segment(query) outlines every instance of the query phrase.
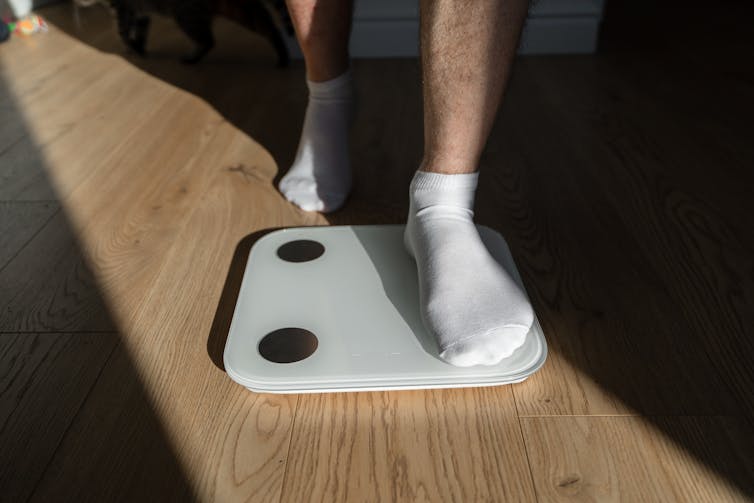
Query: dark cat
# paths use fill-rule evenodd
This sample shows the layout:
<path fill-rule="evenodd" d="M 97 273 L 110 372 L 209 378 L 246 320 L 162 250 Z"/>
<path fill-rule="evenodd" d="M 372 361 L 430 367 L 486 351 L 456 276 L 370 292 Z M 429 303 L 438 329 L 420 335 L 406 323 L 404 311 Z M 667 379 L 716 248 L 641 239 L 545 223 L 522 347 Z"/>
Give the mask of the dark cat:
<path fill-rule="evenodd" d="M 119 33 L 125 44 L 141 56 L 146 54 L 146 43 L 150 21 L 148 13 L 155 12 L 172 17 L 185 34 L 189 36 L 196 45 L 195 50 L 181 60 L 187 63 L 197 63 L 214 47 L 214 38 L 211 25 L 215 14 L 227 17 L 264 36 L 276 50 L 279 66 L 287 66 L 289 59 L 289 54 L 276 19 L 279 15 L 282 2 L 278 2 L 274 7 L 267 4 L 266 0 L 111 0 L 111 4 L 116 13 Z"/>

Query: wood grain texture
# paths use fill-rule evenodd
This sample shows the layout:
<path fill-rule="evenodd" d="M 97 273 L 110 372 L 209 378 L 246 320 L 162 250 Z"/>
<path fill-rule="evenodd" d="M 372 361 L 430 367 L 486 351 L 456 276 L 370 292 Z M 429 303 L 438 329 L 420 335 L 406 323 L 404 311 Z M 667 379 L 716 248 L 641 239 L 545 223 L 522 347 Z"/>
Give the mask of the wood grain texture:
<path fill-rule="evenodd" d="M 57 195 L 48 181 L 43 159 L 37 153 L 36 143 L 30 136 L 24 135 L 8 144 L 0 153 L 0 197 L 4 200 L 41 201 L 57 199 Z M 4 111 L 2 119 L 7 120 L 15 116 Z"/>
<path fill-rule="evenodd" d="M 459 501 L 535 501 L 511 389 L 505 388 L 310 395 L 301 396 L 292 437 L 282 501 L 342 502 L 353 501 L 411 501 L 434 502 Z"/>
<path fill-rule="evenodd" d="M 282 198 L 270 185 L 272 161 L 257 144 L 235 134 L 235 130 L 226 124 L 221 132 L 228 141 L 224 149 L 218 149 L 213 179 L 172 248 L 153 286 L 136 309 L 128 342 L 143 371 L 146 384 L 160 390 L 160 401 L 156 404 L 171 432 L 173 442 L 182 446 L 181 454 L 201 500 L 269 501 L 278 498 L 284 467 L 294 410 L 295 397 L 277 396 L 248 397 L 246 390 L 232 383 L 222 371 L 213 365 L 207 354 L 208 337 L 223 282 L 216 280 L 226 275 L 237 244 L 247 234 L 259 228 L 279 226 L 282 219 L 296 219 L 286 205 L 276 209 Z M 178 290 L 174 286 L 196 272 L 202 271 L 201 275 Z M 169 306 L 157 300 L 171 298 Z M 248 164 L 248 159 L 255 159 L 254 168 Z"/>
<path fill-rule="evenodd" d="M 146 501 L 150 500 L 169 501 L 193 501 L 194 493 L 158 416 L 154 410 L 154 405 L 145 391 L 136 366 L 123 346 L 119 344 L 110 359 L 104 371 L 76 416 L 69 426 L 42 474 L 35 481 L 35 486 L 29 501 Z"/>
<path fill-rule="evenodd" d="M 0 492 L 2 501 L 26 501 L 33 491 L 82 403 L 84 402 L 118 341 L 113 334 L 102 333 L 82 334 L 4 334 L 0 335 Z"/>
<path fill-rule="evenodd" d="M 626 501 L 639 502 L 670 501 L 707 501 L 711 502 L 750 501 L 754 471 L 750 456 L 752 441 L 749 426 L 732 417 L 664 417 L 665 429 L 674 431 L 678 437 L 697 444 L 704 454 L 703 459 L 691 456 L 666 436 L 649 426 L 641 417 L 550 417 L 522 418 L 522 427 L 529 459 L 534 467 L 533 474 L 538 498 L 542 501 L 572 501 L 585 502 Z M 744 487 L 738 486 L 711 470 L 710 466 L 726 466 L 726 474 L 736 473 L 735 480 Z"/>
<path fill-rule="evenodd" d="M 170 446 L 181 446 L 176 455 L 194 496 L 203 501 L 274 501 L 279 497 L 296 397 L 252 395 L 229 380 L 207 357 L 207 339 L 223 281 L 238 241 L 255 228 L 281 224 L 274 207 L 282 198 L 270 185 L 274 164 L 258 145 L 241 136 L 225 122 L 208 141 L 211 148 L 196 161 L 201 170 L 186 181 L 195 187 L 206 176 L 208 185 L 184 212 L 166 210 L 165 222 L 175 222 L 180 215 L 186 219 L 168 243 L 168 254 L 149 253 L 151 246 L 164 246 L 166 231 L 143 234 L 137 247 L 130 242 L 133 259 L 124 263 L 124 267 L 138 266 L 138 256 L 145 261 L 140 267 L 152 269 L 153 282 L 130 284 L 131 288 L 108 289 L 113 303 L 124 309 L 133 306 L 131 312 L 123 315 L 123 344 L 137 364 L 140 384 L 154 392 L 137 411 L 153 411 L 163 424 L 121 436 L 128 415 L 120 414 L 134 407 L 130 402 L 116 402 L 107 408 L 115 411 L 103 421 L 100 408 L 106 397 L 123 395 L 119 387 L 131 370 L 128 364 L 107 367 L 92 394 L 92 400 L 83 408 L 71 429 L 71 441 L 61 445 L 50 471 L 38 486 L 40 500 L 64 490 L 67 479 L 83 470 L 69 459 L 82 459 L 82 450 L 97 463 L 86 464 L 90 476 L 113 480 L 109 487 L 95 488 L 86 497 L 101 498 L 128 496 L 125 500 L 149 493 L 169 501 L 176 497 L 173 486 L 158 478 L 146 476 L 153 471 L 140 466 L 140 453 L 164 436 Z M 94 238 L 87 247 L 100 250 L 98 263 L 121 262 L 111 248 L 103 247 Z M 103 284 L 119 284 L 118 278 L 107 274 L 117 269 L 102 269 Z M 94 431 L 89 437 L 83 442 L 79 435 Z M 172 194 L 165 190 L 166 207 Z M 291 215 L 286 205 L 280 215 Z M 89 198 L 80 203 L 84 211 Z M 123 199 L 124 211 L 131 203 Z M 114 468 L 125 463 L 128 470 Z M 252 167 L 247 160 L 256 159 Z M 176 167 L 184 163 L 169 162 Z"/>
<path fill-rule="evenodd" d="M 34 236 L 54 214 L 59 209 L 59 205 L 52 201 L 44 202 L 26 202 L 20 203 L 16 202 L 0 201 L 0 270 L 2 270 L 6 265 Z"/>
<path fill-rule="evenodd" d="M 89 263 L 83 254 L 78 240 L 63 209 L 54 215 L 34 237 L 0 272 L 0 313 L 0 331 L 8 332 L 67 331 L 111 331 L 116 329 L 108 308 L 100 292 Z"/>
<path fill-rule="evenodd" d="M 542 100 L 516 99 L 515 85 L 506 104 L 513 117 L 523 117 L 524 109 L 534 112 L 537 122 L 523 119 L 507 127 L 504 119 L 495 134 L 509 144 L 515 142 L 519 157 L 499 179 L 509 206 L 523 205 L 513 209 L 519 231 L 510 236 L 527 236 L 521 243 L 524 257 L 520 264 L 538 290 L 532 296 L 547 305 L 542 317 L 552 333 L 554 364 L 522 387 L 533 392 L 518 397 L 521 414 L 611 414 L 637 411 L 650 414 L 735 414 L 743 412 L 740 396 L 731 383 L 753 389 L 742 358 L 727 352 L 727 362 L 713 355 L 732 345 L 752 355 L 743 327 L 719 324 L 729 313 L 744 321 L 750 313 L 736 297 L 751 290 L 750 263 L 741 245 L 735 255 L 699 250 L 703 233 L 695 229 L 701 215 L 718 220 L 714 225 L 701 224 L 709 231 L 726 223 L 711 211 L 691 209 L 699 203 L 682 191 L 683 179 L 668 181 L 660 164 L 641 158 L 643 137 L 638 126 L 619 135 L 627 150 L 621 157 L 609 156 L 605 130 L 623 125 L 625 115 L 598 113 L 608 104 L 599 102 L 600 94 L 612 91 L 607 85 L 597 89 L 582 82 L 585 74 L 602 75 L 591 59 L 578 66 L 580 78 L 572 84 L 573 65 L 521 63 L 518 74 L 542 87 Z M 701 272 L 720 269 L 715 281 L 725 280 L 729 284 L 711 287 L 712 277 L 693 285 Z M 524 140 L 535 131 L 548 148 L 527 144 Z M 591 386 L 574 375 L 574 367 L 598 386 Z M 610 394 L 620 397 L 622 404 L 613 408 Z M 677 270 L 674 278 L 663 271 L 667 266 Z M 620 87 L 613 92 L 631 92 Z"/>
<path fill-rule="evenodd" d="M 298 211 L 274 187 L 293 157 L 306 101 L 303 65 L 277 71 L 272 51 L 257 37 L 227 22 L 217 23 L 218 47 L 198 66 L 181 65 L 177 58 L 189 45 L 167 19 L 156 19 L 148 59 L 126 54 L 105 9 L 82 10 L 82 29 L 76 27 L 67 4 L 44 11 L 52 26 L 48 35 L 11 40 L 0 53 L 0 209 L 12 208 L 0 222 L 0 257 L 9 257 L 0 274 L 0 329 L 14 332 L 0 336 L 13 350 L 0 366 L 0 383 L 12 382 L 0 406 L 15 436 L 3 455 L 34 472 L 33 480 L 0 469 L 0 484 L 33 501 L 377 501 L 738 500 L 753 496 L 751 461 L 752 360 L 753 246 L 749 220 L 752 151 L 747 120 L 751 107 L 750 69 L 730 70 L 738 46 L 694 73 L 709 52 L 650 58 L 638 54 L 518 59 L 501 115 L 483 157 L 476 220 L 501 231 L 508 240 L 550 344 L 550 359 L 540 372 L 522 384 L 504 388 L 290 396 L 254 394 L 233 383 L 222 370 L 222 352 L 249 246 L 269 228 L 305 225 L 403 223 L 407 207 L 406 186 L 421 156 L 421 105 L 417 62 L 386 60 L 353 62 L 360 105 L 351 134 L 355 189 L 344 210 L 325 216 Z M 52 378 L 71 383 L 60 396 L 73 397 L 55 419 L 36 413 L 28 425 L 17 406 L 59 403 L 58 389 L 38 384 Z M 113 330 L 95 342 L 114 349 L 100 353 L 80 341 L 95 340 L 94 330 Z M 717 96 L 694 109 L 685 104 L 700 96 Z M 45 435 L 33 435 L 48 420 L 56 425 Z"/>
<path fill-rule="evenodd" d="M 216 130 L 222 122 L 209 108 L 198 103 L 187 107 L 186 96 L 178 95 L 169 99 L 156 112 L 158 116 L 151 121 L 160 132 L 150 143 L 138 138 L 126 140 L 109 164 L 110 169 L 93 173 L 70 194 L 67 204 L 79 235 L 86 237 L 82 245 L 93 262 L 98 264 L 97 272 L 103 294 L 112 301 L 114 316 L 122 322 L 133 314 L 134 303 L 148 290 L 176 236 L 186 223 L 192 207 L 199 200 L 211 175 L 222 167 L 210 164 L 225 145 L 213 141 Z M 163 138 L 175 134 L 174 144 L 166 144 Z"/>

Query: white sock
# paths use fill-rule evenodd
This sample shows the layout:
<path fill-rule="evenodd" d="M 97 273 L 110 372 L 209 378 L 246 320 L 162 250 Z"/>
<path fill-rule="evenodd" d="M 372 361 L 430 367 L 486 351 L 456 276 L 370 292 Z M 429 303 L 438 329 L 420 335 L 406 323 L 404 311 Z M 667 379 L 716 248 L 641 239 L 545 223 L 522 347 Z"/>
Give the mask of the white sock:
<path fill-rule="evenodd" d="M 306 211 L 332 212 L 342 206 L 351 188 L 351 171 L 348 153 L 348 131 L 350 124 L 353 96 L 350 70 L 332 80 L 321 82 L 306 81 L 309 91 L 309 99 L 297 153 L 294 163 L 279 184 L 280 190 L 287 199 Z"/>
<path fill-rule="evenodd" d="M 451 364 L 463 367 L 480 364 L 495 365 L 521 345 L 533 322 L 533 311 L 527 298 L 515 281 L 491 255 L 481 240 L 473 220 L 473 206 L 478 174 L 440 174 L 417 171 L 410 185 L 410 208 L 404 238 L 406 249 L 416 258 L 419 280 L 421 313 L 426 329 L 435 337 L 440 349 L 440 357 Z"/>

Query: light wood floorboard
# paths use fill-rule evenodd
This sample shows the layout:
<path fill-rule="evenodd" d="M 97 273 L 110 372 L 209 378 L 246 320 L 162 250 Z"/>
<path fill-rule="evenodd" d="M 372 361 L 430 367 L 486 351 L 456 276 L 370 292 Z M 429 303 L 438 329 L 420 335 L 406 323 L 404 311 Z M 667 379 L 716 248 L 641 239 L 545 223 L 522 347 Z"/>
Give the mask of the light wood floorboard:
<path fill-rule="evenodd" d="M 231 382 L 223 370 L 222 353 L 248 251 L 256 239 L 272 228 L 307 225 L 402 223 L 407 209 L 406 186 L 421 157 L 421 91 L 416 60 L 354 61 L 359 106 L 351 135 L 355 188 L 346 208 L 329 216 L 304 213 L 287 203 L 274 186 L 294 156 L 306 95 L 301 62 L 277 70 L 271 50 L 259 38 L 226 21 L 217 21 L 218 46 L 200 66 L 182 66 L 176 59 L 189 46 L 167 19 L 156 18 L 146 60 L 125 53 L 106 9 L 85 10 L 78 29 L 66 4 L 46 9 L 50 33 L 2 44 L 0 59 L 0 367 L 0 494 L 19 501 L 604 501 L 741 501 L 754 496 L 751 435 L 753 406 L 754 241 L 750 229 L 753 149 L 747 119 L 754 111 L 750 69 L 726 72 L 734 58 L 728 53 L 695 74 L 686 65 L 703 63 L 703 55 L 680 51 L 674 59 L 620 51 L 597 56 L 520 58 L 483 158 L 476 221 L 499 230 L 507 238 L 551 347 L 545 368 L 524 383 L 501 388 L 317 395 L 256 395 Z M 694 109 L 687 103 L 702 94 L 717 98 Z"/>
<path fill-rule="evenodd" d="M 752 445 L 750 427 L 733 418 L 719 417 L 683 417 L 663 418 L 664 430 L 672 432 L 672 437 L 661 434 L 639 417 L 550 417 L 522 418 L 522 425 L 530 463 L 538 468 L 533 471 L 537 493 L 541 501 L 605 502 L 610 501 L 650 502 L 663 501 L 694 501 L 717 502 L 750 501 L 747 495 L 698 459 L 679 447 L 673 440 L 696 444 L 696 452 L 703 452 L 707 460 L 712 459 L 742 480 L 754 478 L 750 456 Z"/>
<path fill-rule="evenodd" d="M 535 501 L 533 487 L 510 388 L 480 388 L 468 390 L 446 390 L 318 395 L 301 395 L 288 460 L 288 465 L 282 500 L 287 502 L 410 501 L 433 502 L 468 501 Z"/>

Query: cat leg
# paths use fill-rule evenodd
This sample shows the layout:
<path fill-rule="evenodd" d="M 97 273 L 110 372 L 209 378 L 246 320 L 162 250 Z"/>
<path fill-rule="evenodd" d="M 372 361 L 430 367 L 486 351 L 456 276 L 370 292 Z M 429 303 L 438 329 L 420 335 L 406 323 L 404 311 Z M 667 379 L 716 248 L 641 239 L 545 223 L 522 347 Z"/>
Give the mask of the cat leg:
<path fill-rule="evenodd" d="M 116 2 L 115 7 L 119 34 L 125 45 L 140 55 L 144 55 L 144 43 L 139 43 L 134 36 L 134 31 L 138 25 L 138 19 L 135 11 L 128 6 L 123 0 Z"/>
<path fill-rule="evenodd" d="M 212 21 L 212 14 L 208 7 L 204 5 L 184 5 L 175 13 L 175 19 L 178 25 L 190 39 L 196 43 L 196 47 L 194 51 L 182 59 L 183 63 L 192 64 L 199 62 L 214 46 L 214 38 L 211 27 Z"/>
<path fill-rule="evenodd" d="M 150 23 L 150 18 L 147 16 L 142 16 L 135 19 L 131 47 L 136 53 L 142 56 L 146 56 L 146 44 Z"/>
<path fill-rule="evenodd" d="M 281 34 L 280 28 L 274 16 L 264 0 L 259 0 L 243 4 L 243 15 L 240 21 L 243 25 L 265 37 L 275 50 L 278 58 L 278 67 L 286 67 L 289 63 L 289 54 L 288 49 Z"/>

